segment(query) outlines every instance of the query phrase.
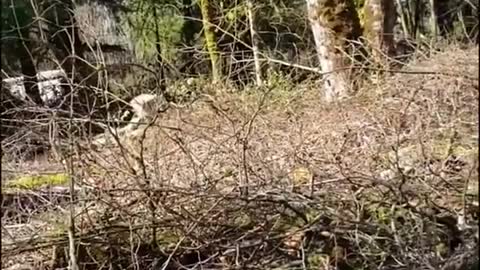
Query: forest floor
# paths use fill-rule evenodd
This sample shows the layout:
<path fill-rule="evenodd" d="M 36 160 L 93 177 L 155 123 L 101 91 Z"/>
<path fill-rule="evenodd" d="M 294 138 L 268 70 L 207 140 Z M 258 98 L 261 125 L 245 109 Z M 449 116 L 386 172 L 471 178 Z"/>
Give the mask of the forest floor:
<path fill-rule="evenodd" d="M 53 191 L 27 191 L 36 198 L 16 202 L 13 195 L 4 197 L 2 207 L 2 269 L 16 269 L 15 265 L 31 265 L 31 269 L 48 269 L 65 267 L 68 263 L 68 232 L 71 211 L 75 211 L 77 258 L 81 269 L 456 269 L 471 263 L 478 246 L 478 90 L 479 58 L 478 46 L 465 48 L 452 45 L 428 56 L 418 55 L 399 72 L 365 80 L 355 98 L 331 104 L 322 104 L 319 81 L 297 85 L 281 80 L 261 91 L 253 89 L 239 93 L 220 89 L 184 108 L 173 108 L 164 114 L 139 137 L 123 141 L 122 145 L 92 150 L 84 147 L 75 153 L 74 178 L 79 189 L 73 209 L 69 209 L 68 198 L 58 198 L 52 204 Z M 20 186 L 9 186 L 8 193 L 19 192 Z M 29 205 L 20 210 L 18 205 Z"/>

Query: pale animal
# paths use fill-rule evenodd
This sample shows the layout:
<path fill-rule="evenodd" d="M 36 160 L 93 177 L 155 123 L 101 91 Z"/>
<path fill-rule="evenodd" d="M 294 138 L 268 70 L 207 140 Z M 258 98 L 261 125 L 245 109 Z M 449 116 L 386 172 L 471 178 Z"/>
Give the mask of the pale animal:
<path fill-rule="evenodd" d="M 149 94 L 142 94 L 133 98 L 129 103 L 130 109 L 123 113 L 120 120 L 123 122 L 127 122 L 129 123 L 125 126 L 116 130 L 116 134 L 123 137 L 132 137 L 148 125 L 147 124 L 154 120 L 156 115 L 159 113 L 164 112 L 169 108 L 169 103 L 163 95 Z M 100 134 L 94 141 L 98 144 L 105 144 L 108 140 L 108 134 Z"/>
<path fill-rule="evenodd" d="M 149 94 L 142 94 L 133 98 L 129 103 L 137 117 L 143 119 L 152 117 L 156 115 L 157 113 L 166 111 L 170 105 L 166 100 L 163 95 Z"/>
<path fill-rule="evenodd" d="M 163 95 L 149 94 L 142 94 L 133 98 L 129 103 L 131 111 L 127 111 L 121 116 L 122 121 L 127 119 L 131 117 L 130 123 L 135 125 L 135 123 L 138 128 L 138 123 L 147 122 L 153 120 L 156 115 L 167 110 L 169 106 L 169 104 L 166 100 Z"/>

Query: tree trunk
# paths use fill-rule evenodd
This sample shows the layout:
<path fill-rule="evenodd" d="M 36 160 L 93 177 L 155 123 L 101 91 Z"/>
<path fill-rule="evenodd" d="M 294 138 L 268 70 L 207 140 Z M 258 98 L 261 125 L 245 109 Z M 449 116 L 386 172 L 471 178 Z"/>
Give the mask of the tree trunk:
<path fill-rule="evenodd" d="M 202 15 L 203 29 L 205 37 L 205 42 L 209 55 L 211 63 L 212 78 L 214 82 L 220 81 L 221 74 L 220 59 L 218 53 L 218 48 L 214 28 L 212 24 L 213 10 L 208 0 L 200 0 L 200 6 Z"/>
<path fill-rule="evenodd" d="M 43 103 L 38 86 L 37 75 L 37 71 L 36 67 L 32 53 L 32 46 L 30 40 L 30 29 L 28 28 L 18 32 L 20 32 L 20 45 L 18 50 L 21 67 L 22 74 L 24 75 L 24 82 L 26 94 L 29 99 L 33 102 L 38 105 L 42 105 Z"/>
<path fill-rule="evenodd" d="M 410 37 L 411 39 L 410 19 L 409 10 L 402 5 L 402 1 L 400 0 L 396 0 L 397 6 L 398 7 L 401 21 L 401 23 L 405 38 L 409 39 Z"/>
<path fill-rule="evenodd" d="M 438 35 L 438 25 L 437 21 L 438 21 L 436 9 L 436 1 L 434 0 L 429 0 L 430 4 L 430 16 L 431 14 L 430 21 L 430 28 L 431 34 L 433 39 L 436 39 Z"/>
<path fill-rule="evenodd" d="M 158 75 L 157 80 L 158 86 L 163 86 L 166 82 L 164 67 L 163 63 L 162 50 L 161 46 L 160 33 L 158 20 L 155 20 L 155 44 L 157 60 L 157 73 Z M 152 7 L 153 11 L 153 14 L 154 18 L 157 18 L 157 7 L 154 3 Z"/>
<path fill-rule="evenodd" d="M 413 35 L 416 39 L 418 34 L 422 34 L 420 31 L 422 30 L 423 24 L 422 15 L 424 10 L 423 9 L 422 1 L 417 1 L 419 0 L 413 2 L 415 3 L 413 10 L 414 8 L 414 15 L 413 26 L 414 24 L 413 31 Z"/>
<path fill-rule="evenodd" d="M 260 62 L 259 57 L 259 50 L 258 45 L 257 34 L 254 27 L 255 21 L 253 11 L 253 5 L 251 0 L 247 0 L 247 11 L 249 22 L 251 38 L 252 49 L 253 53 L 255 67 L 255 71 L 256 81 L 257 86 L 262 86 L 263 82 L 262 81 L 262 75 Z"/>
<path fill-rule="evenodd" d="M 396 20 L 396 10 L 395 3 L 390 0 L 366 0 L 364 8 L 365 19 L 364 30 L 364 35 L 369 42 L 372 49 L 372 55 L 376 63 L 384 63 L 387 57 L 395 55 L 395 47 L 393 35 L 393 31 Z"/>
<path fill-rule="evenodd" d="M 10 5 L 2 16 L 2 30 L 12 31 L 13 35 L 8 38 L 13 41 L 14 47 L 16 51 L 15 55 L 18 59 L 20 63 L 20 70 L 24 77 L 24 85 L 27 98 L 32 102 L 39 105 L 43 103 L 38 89 L 37 80 L 37 68 L 33 52 L 35 39 L 32 25 L 36 25 L 32 20 L 32 16 L 34 16 L 30 3 L 10 0 L 8 4 Z M 8 2 L 2 1 L 2 5 Z"/>
<path fill-rule="evenodd" d="M 201 15 L 197 5 L 190 0 L 182 0 L 182 6 L 181 11 L 184 17 L 184 22 L 182 28 L 180 32 L 182 36 L 179 46 L 184 49 L 180 56 L 179 62 L 181 66 L 180 65 L 179 72 L 182 74 L 187 76 L 198 73 L 197 68 L 197 64 L 198 62 L 195 57 L 195 50 L 191 48 L 195 47 L 195 35 L 201 32 L 202 28 Z"/>
<path fill-rule="evenodd" d="M 326 73 L 324 76 L 325 84 L 324 96 L 326 101 L 330 102 L 347 96 L 349 91 L 349 75 L 350 71 L 345 68 L 350 64 L 349 59 L 344 52 L 348 44 L 348 40 L 354 40 L 358 38 L 360 34 L 360 25 L 358 17 L 354 4 L 352 0 L 307 0 L 308 17 L 310 22 L 316 46 L 317 53 L 322 71 Z"/>

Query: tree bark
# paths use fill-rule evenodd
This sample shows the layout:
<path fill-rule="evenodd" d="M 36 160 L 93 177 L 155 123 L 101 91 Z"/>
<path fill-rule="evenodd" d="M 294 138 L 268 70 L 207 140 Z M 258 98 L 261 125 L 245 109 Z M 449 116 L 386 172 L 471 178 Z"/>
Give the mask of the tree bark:
<path fill-rule="evenodd" d="M 436 12 L 437 7 L 436 6 L 437 4 L 435 0 L 429 0 L 430 4 L 430 13 L 431 17 L 430 18 L 430 28 L 431 34 L 433 39 L 436 39 L 438 35 L 438 25 L 437 20 L 438 22 L 437 10 Z"/>
<path fill-rule="evenodd" d="M 253 5 L 251 0 L 247 0 L 247 11 L 249 22 L 250 27 L 251 41 L 254 60 L 255 68 L 255 72 L 256 82 L 257 86 L 261 86 L 263 85 L 261 68 L 259 57 L 259 50 L 258 45 L 257 34 L 254 27 L 255 21 L 253 11 Z"/>
<path fill-rule="evenodd" d="M 180 42 L 179 47 L 186 50 L 181 53 L 179 61 L 180 65 L 179 70 L 180 74 L 188 76 L 198 73 L 197 68 L 197 64 L 198 62 L 195 58 L 195 50 L 192 48 L 195 47 L 195 35 L 201 32 L 202 28 L 201 16 L 200 11 L 196 3 L 192 3 L 192 0 L 182 0 L 182 6 L 181 10 L 184 17 L 184 22 L 181 31 L 182 38 Z"/>
<path fill-rule="evenodd" d="M 165 73 L 164 69 L 161 44 L 160 36 L 160 32 L 158 22 L 159 21 L 155 20 L 155 44 L 157 60 L 158 84 L 160 86 L 166 83 Z M 154 3 L 152 6 L 154 18 L 157 18 L 157 7 Z"/>
<path fill-rule="evenodd" d="M 11 0 L 9 2 L 11 7 L 8 13 L 7 11 L 4 18 L 8 20 L 4 22 L 7 26 L 10 22 L 15 32 L 12 37 L 16 39 L 15 45 L 17 52 L 18 60 L 19 58 L 21 72 L 24 77 L 24 85 L 27 98 L 32 102 L 38 105 L 42 105 L 42 100 L 38 89 L 37 80 L 37 69 L 32 52 L 34 47 L 33 45 L 34 37 L 32 30 L 32 13 L 33 15 L 32 7 L 29 3 L 19 2 L 21 3 Z M 4 29 L 5 25 L 2 25 L 2 29 Z"/>
<path fill-rule="evenodd" d="M 402 1 L 400 0 L 396 0 L 397 5 L 399 10 L 402 28 L 406 39 L 412 38 L 411 37 L 411 32 L 409 10 L 402 5 Z"/>
<path fill-rule="evenodd" d="M 203 29 L 205 38 L 205 42 L 209 55 L 211 63 L 212 78 L 214 82 L 220 81 L 221 73 L 220 60 L 218 52 L 218 48 L 215 33 L 214 28 L 212 24 L 213 10 L 209 1 L 210 0 L 200 0 L 200 6 L 202 15 Z"/>
<path fill-rule="evenodd" d="M 364 35 L 369 42 L 372 52 L 373 59 L 378 63 L 385 63 L 386 57 L 395 55 L 395 47 L 393 35 L 393 31 L 396 20 L 396 10 L 395 3 L 390 0 L 366 0 L 364 8 L 365 19 L 364 30 Z"/>
<path fill-rule="evenodd" d="M 326 73 L 324 76 L 325 82 L 324 97 L 327 103 L 348 96 L 349 88 L 350 84 L 349 79 L 350 70 L 345 68 L 350 64 L 349 59 L 344 52 L 348 44 L 348 40 L 354 40 L 358 38 L 360 34 L 360 25 L 358 17 L 354 4 L 352 0 L 307 0 L 308 17 L 310 22 L 316 46 L 317 54 L 322 71 Z"/>

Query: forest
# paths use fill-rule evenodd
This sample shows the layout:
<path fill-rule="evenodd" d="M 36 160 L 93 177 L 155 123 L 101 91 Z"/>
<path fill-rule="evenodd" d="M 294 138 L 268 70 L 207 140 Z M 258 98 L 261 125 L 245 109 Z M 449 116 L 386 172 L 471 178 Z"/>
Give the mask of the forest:
<path fill-rule="evenodd" d="M 2 269 L 323 269 L 478 269 L 478 126 L 479 31 L 478 0 L 80 0 L 2 0 L 1 57 L 2 88 L 0 100 L 2 205 Z"/>

